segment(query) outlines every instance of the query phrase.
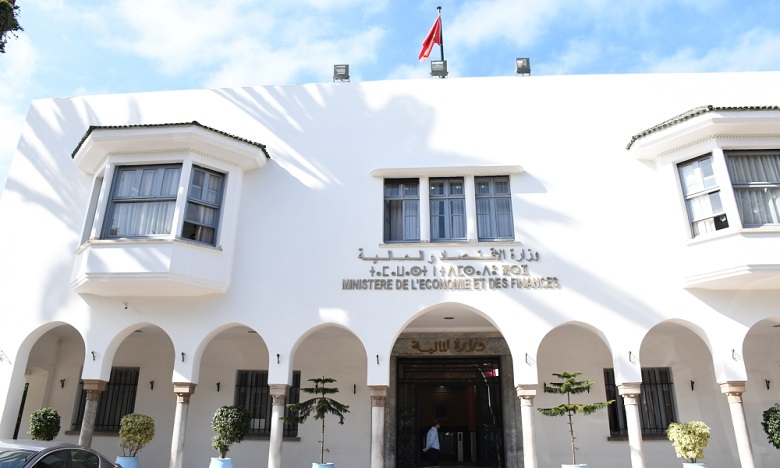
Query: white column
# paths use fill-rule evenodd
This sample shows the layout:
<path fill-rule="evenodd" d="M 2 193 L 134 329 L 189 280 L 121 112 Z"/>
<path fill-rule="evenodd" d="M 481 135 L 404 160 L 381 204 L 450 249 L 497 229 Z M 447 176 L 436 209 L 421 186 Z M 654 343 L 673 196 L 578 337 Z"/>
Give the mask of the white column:
<path fill-rule="evenodd" d="M 429 177 L 421 177 L 419 180 L 419 190 L 420 238 L 420 242 L 430 242 L 431 238 L 430 229 L 430 196 Z"/>
<path fill-rule="evenodd" d="M 534 407 L 533 401 L 536 394 L 536 389 L 531 386 L 519 386 L 516 387 L 517 396 L 521 399 L 521 418 L 523 438 L 524 468 L 537 468 L 537 457 L 535 443 L 535 433 L 533 421 Z"/>
<path fill-rule="evenodd" d="M 79 438 L 79 445 L 86 447 L 91 447 L 92 438 L 94 431 L 94 425 L 96 418 L 97 408 L 100 395 L 106 388 L 107 382 L 102 380 L 94 379 L 84 379 L 83 389 L 86 391 L 86 397 L 85 408 Z"/>
<path fill-rule="evenodd" d="M 632 468 L 644 468 L 645 464 L 643 455 L 641 422 L 639 414 L 638 403 L 640 395 L 640 383 L 624 383 L 618 386 L 619 393 L 623 398 L 627 424 L 631 463 Z"/>
<path fill-rule="evenodd" d="M 474 243 L 478 241 L 477 216 L 475 192 L 476 192 L 474 176 L 464 177 L 464 187 L 465 205 L 467 225 L 467 238 L 468 242 Z"/>
<path fill-rule="evenodd" d="M 372 407 L 371 420 L 372 424 L 371 431 L 371 455 L 370 468 L 384 468 L 384 460 L 385 456 L 384 447 L 385 404 L 385 400 L 387 396 L 388 386 L 382 385 L 369 386 L 369 392 L 371 399 L 371 409 Z"/>
<path fill-rule="evenodd" d="M 288 386 L 284 384 L 270 384 L 270 394 L 272 398 L 272 410 L 269 447 L 268 464 L 268 468 L 281 468 L 281 457 L 283 436 L 284 422 L 280 419 L 284 416 L 285 402 Z"/>
<path fill-rule="evenodd" d="M 742 395 L 745 390 L 745 381 L 733 381 L 720 384 L 721 392 L 727 395 L 740 460 L 741 468 L 753 468 L 755 467 L 752 449 L 750 442 L 742 400 Z"/>
<path fill-rule="evenodd" d="M 183 464 L 186 429 L 190 396 L 194 393 L 196 384 L 187 382 L 174 382 L 174 391 L 177 396 L 177 401 L 172 436 L 171 454 L 169 468 L 181 468 Z"/>

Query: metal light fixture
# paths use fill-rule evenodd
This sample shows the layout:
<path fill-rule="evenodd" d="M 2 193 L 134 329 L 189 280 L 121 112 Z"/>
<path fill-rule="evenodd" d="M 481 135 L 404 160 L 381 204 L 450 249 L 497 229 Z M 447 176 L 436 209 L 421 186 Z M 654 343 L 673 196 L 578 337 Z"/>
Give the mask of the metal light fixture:
<path fill-rule="evenodd" d="M 338 80 L 339 81 L 350 81 L 349 68 L 349 64 L 338 64 L 334 65 L 333 80 L 334 82 Z"/>
<path fill-rule="evenodd" d="M 60 380 L 61 388 L 64 388 L 65 383 L 66 379 L 64 379 L 64 378 Z"/>
<path fill-rule="evenodd" d="M 530 62 L 530 58 L 516 58 L 516 73 L 519 75 L 531 74 Z"/>
<path fill-rule="evenodd" d="M 448 75 L 447 66 L 447 60 L 441 60 L 437 61 L 431 60 L 431 76 L 437 77 L 444 78 Z"/>

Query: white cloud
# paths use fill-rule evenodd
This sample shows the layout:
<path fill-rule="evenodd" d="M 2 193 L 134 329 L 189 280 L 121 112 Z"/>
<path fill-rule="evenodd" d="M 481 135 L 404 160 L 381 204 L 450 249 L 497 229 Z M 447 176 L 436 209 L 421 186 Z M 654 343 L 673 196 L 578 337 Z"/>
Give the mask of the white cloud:
<path fill-rule="evenodd" d="M 534 66 L 532 61 L 532 71 L 536 68 L 539 74 L 550 75 L 573 74 L 582 68 L 602 60 L 601 54 L 603 49 L 602 45 L 596 40 L 590 38 L 582 37 L 569 40 L 565 49 L 562 53 L 558 54 L 550 61 Z"/>
<path fill-rule="evenodd" d="M 384 31 L 368 22 L 354 20 L 353 16 L 361 17 L 381 11 L 386 5 L 386 1 L 351 0 L 347 1 L 325 0 L 269 1 L 261 3 L 245 0 L 224 0 L 220 2 L 197 0 L 174 0 L 163 2 L 156 0 L 119 0 L 116 14 L 119 21 L 129 24 L 128 31 L 111 39 L 114 46 L 151 60 L 166 74 L 176 77 L 196 71 L 208 86 L 233 86 L 290 82 L 295 77 L 314 69 L 323 69 L 325 77 L 334 63 L 358 64 L 373 61 L 377 45 L 384 36 Z"/>
<path fill-rule="evenodd" d="M 666 57 L 644 56 L 643 61 L 649 65 L 652 72 L 703 72 L 776 70 L 780 68 L 780 33 L 758 28 L 747 32 L 732 40 L 727 44 L 716 47 L 706 51 L 697 51 L 691 46 L 678 51 L 672 56 Z"/>

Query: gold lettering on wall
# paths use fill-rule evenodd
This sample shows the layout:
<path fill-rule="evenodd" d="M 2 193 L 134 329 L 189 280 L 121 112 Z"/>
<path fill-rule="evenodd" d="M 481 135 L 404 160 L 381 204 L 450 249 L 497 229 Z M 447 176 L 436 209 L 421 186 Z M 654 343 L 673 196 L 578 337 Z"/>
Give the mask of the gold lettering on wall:
<path fill-rule="evenodd" d="M 367 272 L 368 277 L 342 279 L 342 290 L 420 291 L 432 290 L 465 291 L 512 290 L 533 289 L 560 289 L 559 277 L 534 275 L 530 271 L 529 264 L 540 261 L 540 253 L 530 248 L 514 249 L 500 249 L 491 247 L 488 251 L 476 250 L 476 252 L 452 253 L 442 250 L 438 255 L 434 254 L 427 255 L 424 250 L 418 250 L 415 255 L 406 254 L 399 256 L 389 250 L 383 255 L 365 255 L 363 248 L 359 248 L 358 259 L 372 263 Z M 419 264 L 399 264 L 395 262 L 419 262 Z"/>

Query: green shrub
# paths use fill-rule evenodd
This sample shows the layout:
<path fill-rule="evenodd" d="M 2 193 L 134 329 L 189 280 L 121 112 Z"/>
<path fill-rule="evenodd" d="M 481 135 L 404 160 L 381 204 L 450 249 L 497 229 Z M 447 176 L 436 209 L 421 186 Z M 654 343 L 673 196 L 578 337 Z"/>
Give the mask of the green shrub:
<path fill-rule="evenodd" d="M 30 417 L 30 428 L 29 433 L 33 440 L 51 441 L 57 436 L 61 428 L 60 423 L 61 419 L 59 413 L 53 408 L 46 407 L 33 411 Z"/>
<path fill-rule="evenodd" d="M 763 417 L 762 426 L 764 431 L 767 435 L 769 441 L 776 449 L 780 450 L 780 404 L 776 404 L 763 412 Z"/>
<path fill-rule="evenodd" d="M 225 458 L 232 444 L 241 442 L 247 433 L 249 428 L 250 417 L 249 413 L 246 409 L 233 406 L 223 406 L 216 411 L 212 421 L 212 427 L 216 433 L 212 440 L 212 447 L 217 450 L 221 458 Z"/>
<path fill-rule="evenodd" d="M 122 417 L 120 421 L 119 444 L 123 451 L 123 456 L 135 457 L 140 450 L 150 442 L 151 442 L 155 435 L 155 424 L 153 418 L 142 414 L 132 413 Z"/>
<path fill-rule="evenodd" d="M 677 457 L 685 459 L 692 463 L 696 463 L 697 459 L 704 458 L 703 451 L 708 444 L 710 436 L 710 429 L 704 422 L 698 421 L 692 421 L 685 423 L 671 423 L 667 430 L 667 437 L 673 444 Z"/>

